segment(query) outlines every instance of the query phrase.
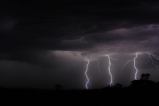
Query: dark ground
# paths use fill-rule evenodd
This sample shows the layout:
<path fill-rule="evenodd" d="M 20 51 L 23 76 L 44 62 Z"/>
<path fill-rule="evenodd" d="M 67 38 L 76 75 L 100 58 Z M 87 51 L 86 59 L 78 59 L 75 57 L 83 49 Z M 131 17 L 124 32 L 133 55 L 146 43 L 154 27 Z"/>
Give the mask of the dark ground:
<path fill-rule="evenodd" d="M 60 91 L 48 90 L 44 90 L 24 89 L 1 89 L 1 97 L 5 97 L 2 99 L 10 100 L 8 101 L 12 100 L 15 102 L 19 103 L 20 101 L 24 103 L 29 103 L 33 102 L 37 104 L 46 103 L 50 103 L 58 106 L 58 104 L 65 104 L 69 105 L 73 104 L 76 105 L 78 104 L 83 105 L 85 104 L 101 106 L 107 106 L 107 104 L 153 104 L 158 102 L 159 89 L 155 88 L 111 88 L 105 88 L 107 89 L 99 90 L 87 90 L 89 91 L 83 90 L 73 90 L 67 91 L 62 90 Z"/>
<path fill-rule="evenodd" d="M 143 87 L 145 88 L 139 87 L 141 88 L 135 87 L 130 87 L 128 88 L 107 88 L 95 90 L 52 90 L 24 89 L 7 89 L 1 88 L 0 93 L 3 98 L 2 100 L 7 100 L 6 104 L 7 103 L 15 103 L 30 104 L 50 104 L 50 103 L 55 106 L 64 105 L 82 105 L 82 106 L 87 104 L 87 105 L 106 106 L 117 104 L 117 105 L 121 105 L 126 104 L 126 105 L 137 104 L 147 104 L 154 105 L 154 104 L 159 102 L 158 98 L 159 94 L 159 90 L 158 87 Z"/>
<path fill-rule="evenodd" d="M 140 104 L 146 104 L 153 105 L 159 102 L 159 97 L 158 99 L 159 93 L 159 83 L 154 82 L 150 80 L 149 79 L 149 74 L 143 74 L 140 80 L 136 80 L 131 82 L 130 86 L 126 87 L 122 87 L 122 85 L 118 84 L 112 87 L 107 87 L 102 89 L 88 90 L 64 90 L 58 85 L 56 90 L 52 90 L 34 89 L 28 89 L 4 88 L 0 88 L 0 94 L 2 98 L 0 103 L 4 102 L 5 104 L 9 104 L 8 103 L 13 105 L 14 103 L 22 105 L 26 105 L 24 104 L 30 105 L 34 104 L 36 105 L 40 105 L 44 104 L 45 105 L 50 104 L 54 106 L 65 105 L 67 106 L 74 105 L 74 106 L 79 105 L 85 106 L 86 104 L 89 106 L 93 105 L 98 106 L 122 105 L 127 104 L 125 105 Z"/>

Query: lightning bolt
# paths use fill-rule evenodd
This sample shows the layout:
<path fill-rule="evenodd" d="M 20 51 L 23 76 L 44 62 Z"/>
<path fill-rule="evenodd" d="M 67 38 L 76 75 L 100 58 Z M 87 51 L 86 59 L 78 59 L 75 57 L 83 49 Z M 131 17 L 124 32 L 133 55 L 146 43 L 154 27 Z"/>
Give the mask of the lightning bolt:
<path fill-rule="evenodd" d="M 87 62 L 85 71 L 85 75 L 86 79 L 85 86 L 86 89 L 89 89 L 88 85 L 89 85 L 90 80 L 87 73 L 88 73 L 88 72 L 90 61 L 89 59 L 86 59 Z"/>
<path fill-rule="evenodd" d="M 134 67 L 135 71 L 134 79 L 137 80 L 138 73 L 138 69 L 136 63 L 136 61 L 138 57 L 139 53 L 137 52 L 136 51 L 135 56 L 133 60 Z"/>
<path fill-rule="evenodd" d="M 111 62 L 110 55 L 105 55 L 105 56 L 108 60 L 108 70 L 110 78 L 109 86 L 110 84 L 110 87 L 113 83 L 113 76 L 111 72 Z"/>
<path fill-rule="evenodd" d="M 138 73 L 139 69 L 138 69 L 136 64 L 138 56 L 141 55 L 145 54 L 148 55 L 149 58 L 153 66 L 155 66 L 156 69 L 156 66 L 153 61 L 152 57 L 154 57 L 154 55 L 152 53 L 148 52 L 137 52 L 136 51 L 135 56 L 133 60 L 134 64 L 135 74 L 134 79 L 137 80 Z"/>

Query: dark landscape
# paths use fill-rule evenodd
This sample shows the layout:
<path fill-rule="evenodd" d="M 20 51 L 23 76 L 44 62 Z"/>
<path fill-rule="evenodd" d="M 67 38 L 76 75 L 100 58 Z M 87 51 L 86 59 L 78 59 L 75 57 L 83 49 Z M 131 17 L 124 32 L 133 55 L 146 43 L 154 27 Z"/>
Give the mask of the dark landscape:
<path fill-rule="evenodd" d="M 56 105 L 64 105 L 62 104 L 69 105 L 101 105 L 99 106 L 113 105 L 118 104 L 116 105 L 128 104 L 126 105 L 139 104 L 153 104 L 158 103 L 158 99 L 159 91 L 158 92 L 159 87 L 159 83 L 156 83 L 148 79 L 147 74 L 145 74 L 143 74 L 143 77 L 139 80 L 132 81 L 132 83 L 130 86 L 126 87 L 122 87 L 122 85 L 118 84 L 114 86 L 101 89 L 85 90 L 63 90 L 61 89 L 63 88 L 58 86 L 56 90 L 36 89 L 27 88 L 23 89 L 13 88 L 15 89 L 9 88 L 1 88 L 0 91 L 1 97 L 6 97 L 9 99 L 15 100 L 17 99 L 21 101 L 21 102 L 32 103 L 32 102 L 36 104 L 45 103 L 50 103 Z M 145 75 L 146 75 L 146 79 L 145 76 Z"/>
<path fill-rule="evenodd" d="M 1 96 L 0 103 L 15 105 L 16 102 L 22 106 L 26 104 L 29 106 L 34 104 L 36 106 L 40 105 L 44 106 L 47 104 L 51 103 L 51 106 L 57 106 L 62 105 L 67 106 L 71 105 L 75 106 L 79 105 L 86 106 L 90 106 L 94 105 L 99 106 L 109 106 L 115 104 L 118 106 L 121 104 L 149 104 L 152 106 L 158 106 L 154 103 L 159 103 L 159 1 L 155 0 L 95 0 L 91 1 L 85 0 L 1 0 L 0 3 L 0 98 Z"/>

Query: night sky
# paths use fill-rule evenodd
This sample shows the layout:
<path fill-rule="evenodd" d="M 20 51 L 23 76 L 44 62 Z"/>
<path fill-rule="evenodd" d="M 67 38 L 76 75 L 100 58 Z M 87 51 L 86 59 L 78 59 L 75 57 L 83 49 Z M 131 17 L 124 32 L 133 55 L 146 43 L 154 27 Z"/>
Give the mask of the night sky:
<path fill-rule="evenodd" d="M 90 60 L 89 70 L 88 74 L 90 78 L 90 88 L 98 88 L 105 87 L 109 82 L 109 77 L 107 68 L 108 64 L 107 59 L 102 55 L 109 54 L 111 57 L 112 67 L 111 67 L 114 83 L 121 83 L 127 86 L 133 79 L 134 75 L 133 59 L 136 52 L 144 53 L 138 57 L 137 64 L 139 71 L 139 77 L 141 73 L 151 73 L 151 79 L 155 81 L 159 81 L 159 47 L 158 49 L 159 41 L 159 2 L 151 0 L 112 0 L 99 2 L 91 2 L 78 0 L 76 1 L 71 0 L 54 2 L 55 1 L 50 2 L 46 0 L 42 1 L 39 0 L 35 1 L 20 1 L 6 0 L 4 1 L 0 1 L 0 86 L 6 87 L 39 88 L 54 88 L 57 83 L 68 89 L 73 88 L 77 89 L 85 88 L 85 78 L 84 73 L 86 65 L 86 58 Z M 152 55 L 146 55 L 147 52 Z"/>

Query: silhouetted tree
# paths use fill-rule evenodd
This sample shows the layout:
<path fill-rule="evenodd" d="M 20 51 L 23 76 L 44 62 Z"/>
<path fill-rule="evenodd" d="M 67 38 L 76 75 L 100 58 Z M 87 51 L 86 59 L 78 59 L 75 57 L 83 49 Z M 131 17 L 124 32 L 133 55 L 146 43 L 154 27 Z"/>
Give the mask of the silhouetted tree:
<path fill-rule="evenodd" d="M 155 87 L 155 83 L 153 81 L 149 80 L 150 76 L 150 74 L 148 73 L 144 73 L 143 75 L 142 73 L 140 80 L 136 80 L 132 81 L 132 85 L 131 83 L 130 87 L 133 87 L 146 88 L 144 87 L 149 88 Z"/>
<path fill-rule="evenodd" d="M 141 75 L 141 79 L 139 80 L 149 80 L 150 74 L 149 73 L 145 73 Z"/>

